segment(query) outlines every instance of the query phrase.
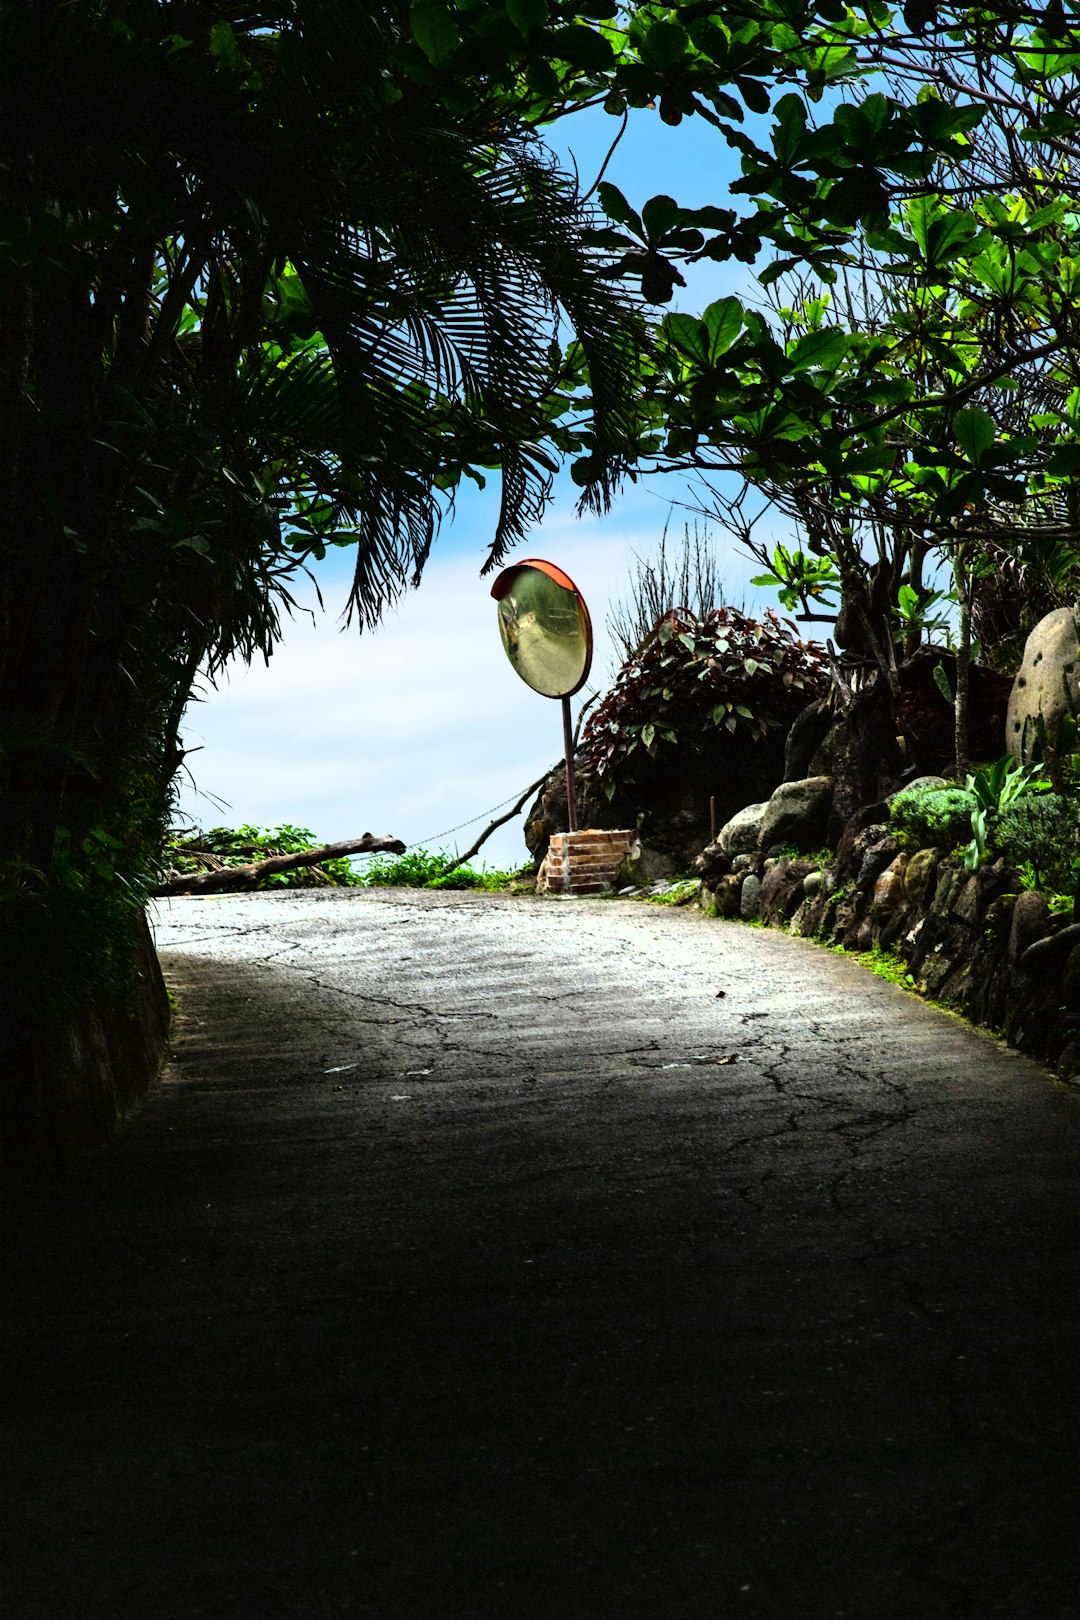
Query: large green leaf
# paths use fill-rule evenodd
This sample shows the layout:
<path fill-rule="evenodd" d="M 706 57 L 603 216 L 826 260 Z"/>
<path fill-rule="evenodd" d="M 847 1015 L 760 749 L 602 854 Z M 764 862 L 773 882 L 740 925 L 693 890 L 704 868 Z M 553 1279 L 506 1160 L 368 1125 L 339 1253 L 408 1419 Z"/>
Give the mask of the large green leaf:
<path fill-rule="evenodd" d="M 808 333 L 798 340 L 789 357 L 789 363 L 792 373 L 798 373 L 812 368 L 829 370 L 836 367 L 846 356 L 853 340 L 848 335 L 836 329 L 820 329 Z"/>
<path fill-rule="evenodd" d="M 733 297 L 728 297 L 710 304 L 704 312 L 703 323 L 708 340 L 708 360 L 712 365 L 729 350 L 741 332 L 744 322 L 744 311 L 740 299 Z"/>
<path fill-rule="evenodd" d="M 452 8 L 441 0 L 418 0 L 411 12 L 411 23 L 413 36 L 428 59 L 434 66 L 440 67 L 449 61 L 460 41 L 456 20 Z"/>
<path fill-rule="evenodd" d="M 974 465 L 979 467 L 986 452 L 995 444 L 996 430 L 993 420 L 985 410 L 977 406 L 972 406 L 958 412 L 952 424 L 956 440 Z"/>

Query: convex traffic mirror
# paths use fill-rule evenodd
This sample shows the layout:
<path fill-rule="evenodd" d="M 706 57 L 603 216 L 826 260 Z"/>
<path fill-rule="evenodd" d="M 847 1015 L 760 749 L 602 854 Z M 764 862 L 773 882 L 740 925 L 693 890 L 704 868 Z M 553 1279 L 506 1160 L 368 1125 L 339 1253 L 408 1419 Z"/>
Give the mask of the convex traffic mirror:
<path fill-rule="evenodd" d="M 576 831 L 576 802 L 570 698 L 586 682 L 592 659 L 592 627 L 586 604 L 570 577 L 555 565 L 541 559 L 529 559 L 505 569 L 494 582 L 491 593 L 498 603 L 499 631 L 508 659 L 521 679 L 539 694 L 562 701 L 569 831 Z"/>

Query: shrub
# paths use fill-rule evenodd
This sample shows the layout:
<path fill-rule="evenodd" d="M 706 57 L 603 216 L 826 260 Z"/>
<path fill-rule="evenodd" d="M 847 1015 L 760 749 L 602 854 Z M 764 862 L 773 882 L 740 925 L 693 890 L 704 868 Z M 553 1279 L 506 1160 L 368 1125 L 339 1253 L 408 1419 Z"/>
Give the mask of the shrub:
<path fill-rule="evenodd" d="M 1049 793 L 1024 798 L 992 816 L 987 829 L 987 848 L 1017 868 L 1030 866 L 1035 885 L 1058 891 L 1071 890 L 1074 882 L 1074 863 L 1080 848 L 1080 803 L 1057 794 Z"/>
<path fill-rule="evenodd" d="M 922 786 L 917 785 L 897 793 L 890 803 L 890 829 L 903 845 L 910 848 L 936 847 L 943 850 L 949 850 L 968 842 L 972 836 L 972 816 L 977 808 L 977 800 L 967 788 Z"/>
<path fill-rule="evenodd" d="M 466 863 L 445 874 L 445 868 L 456 858 L 454 853 L 416 848 L 398 856 L 379 855 L 372 858 L 356 880 L 365 886 L 387 886 L 420 887 L 463 891 L 472 889 L 495 890 L 506 887 L 517 874 L 497 869 L 475 868 Z"/>
<path fill-rule="evenodd" d="M 664 749 L 671 756 L 700 751 L 710 732 L 724 731 L 759 739 L 784 720 L 790 721 L 822 683 L 826 667 L 820 649 L 796 639 L 771 609 L 760 623 L 727 606 L 698 617 L 685 608 L 673 609 L 656 625 L 647 641 L 620 669 L 614 685 L 591 716 L 582 737 L 583 773 L 592 774 L 609 799 L 618 785 L 631 781 Z"/>

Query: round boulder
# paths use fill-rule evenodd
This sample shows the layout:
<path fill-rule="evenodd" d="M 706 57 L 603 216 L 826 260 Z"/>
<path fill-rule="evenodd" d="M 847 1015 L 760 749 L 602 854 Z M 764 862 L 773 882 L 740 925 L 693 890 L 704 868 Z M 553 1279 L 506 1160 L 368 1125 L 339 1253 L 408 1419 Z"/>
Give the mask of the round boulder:
<path fill-rule="evenodd" d="M 778 845 L 789 845 L 802 852 L 811 852 L 822 845 L 826 837 L 833 794 L 833 784 L 830 776 L 815 776 L 798 781 L 784 782 L 776 789 L 765 807 L 758 835 L 759 848 L 766 849 Z"/>
<path fill-rule="evenodd" d="M 757 850 L 762 821 L 769 801 L 747 805 L 733 816 L 720 830 L 717 841 L 722 851 L 730 855 L 748 853 Z"/>
<path fill-rule="evenodd" d="M 1008 706 L 1006 724 L 1006 747 L 1009 755 L 1030 762 L 1036 743 L 1042 744 L 1048 752 L 1053 752 L 1061 722 L 1068 715 L 1075 716 L 1080 710 L 1080 646 L 1074 609 L 1063 606 L 1044 617 L 1035 627 L 1026 643 L 1023 662 L 1015 679 Z"/>

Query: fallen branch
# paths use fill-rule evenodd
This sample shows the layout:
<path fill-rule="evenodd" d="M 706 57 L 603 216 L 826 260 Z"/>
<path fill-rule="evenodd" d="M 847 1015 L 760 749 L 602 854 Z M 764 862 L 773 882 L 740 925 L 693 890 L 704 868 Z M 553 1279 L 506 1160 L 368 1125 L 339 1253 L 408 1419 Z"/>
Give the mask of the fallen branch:
<path fill-rule="evenodd" d="M 173 874 L 154 891 L 159 896 L 168 896 L 252 889 L 263 879 L 276 873 L 317 865 L 326 860 L 360 854 L 382 852 L 396 854 L 404 853 L 407 847 L 401 840 L 388 836 L 377 837 L 366 832 L 362 837 L 289 854 L 272 856 L 256 862 L 193 874 Z"/>
<path fill-rule="evenodd" d="M 551 773 L 550 768 L 543 776 L 524 790 L 515 804 L 510 810 L 489 824 L 470 848 L 447 866 L 437 875 L 440 879 L 448 875 L 473 857 L 493 832 L 521 811 L 528 797 L 539 789 Z"/>

